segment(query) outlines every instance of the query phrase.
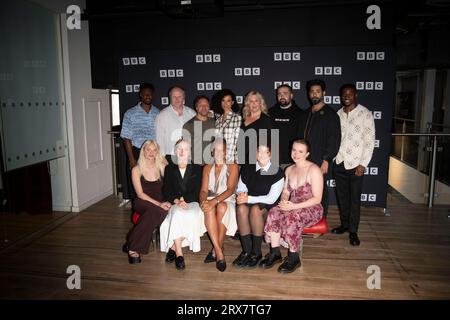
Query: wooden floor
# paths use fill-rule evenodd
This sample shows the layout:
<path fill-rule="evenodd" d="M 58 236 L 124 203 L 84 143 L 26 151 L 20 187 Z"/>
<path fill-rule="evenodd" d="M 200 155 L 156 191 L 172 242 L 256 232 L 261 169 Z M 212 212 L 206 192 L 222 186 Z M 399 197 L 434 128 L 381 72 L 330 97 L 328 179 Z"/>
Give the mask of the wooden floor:
<path fill-rule="evenodd" d="M 447 208 L 437 207 L 429 211 L 425 206 L 408 204 L 390 197 L 390 216 L 385 216 L 381 209 L 363 209 L 360 229 L 361 247 L 351 247 L 348 242 L 348 236 L 327 234 L 321 238 L 305 240 L 302 268 L 292 274 L 284 275 L 277 273 L 275 268 L 268 270 L 257 269 L 249 270 L 236 269 L 231 266 L 232 259 L 240 253 L 239 241 L 227 239 L 225 246 L 228 269 L 223 273 L 218 272 L 212 264 L 204 264 L 203 260 L 210 247 L 206 237 L 202 241 L 202 252 L 195 254 L 186 251 L 187 270 L 177 271 L 173 264 L 167 265 L 164 261 L 165 254 L 155 251 L 143 257 L 143 264 L 129 265 L 125 254 L 121 253 L 121 245 L 130 226 L 128 209 L 117 208 L 118 198 L 110 197 L 79 214 L 72 214 L 70 218 L 38 235 L 29 241 L 0 250 L 0 299 L 271 299 L 450 299 L 450 221 Z M 81 269 L 81 290 L 69 290 L 66 286 L 67 275 L 66 270 L 69 265 L 78 265 Z M 367 269 L 372 264 L 381 268 L 381 289 L 369 290 L 366 284 L 368 276 Z M 337 209 L 331 208 L 328 221 L 330 228 L 338 224 Z M 267 253 L 267 244 L 262 250 Z"/>

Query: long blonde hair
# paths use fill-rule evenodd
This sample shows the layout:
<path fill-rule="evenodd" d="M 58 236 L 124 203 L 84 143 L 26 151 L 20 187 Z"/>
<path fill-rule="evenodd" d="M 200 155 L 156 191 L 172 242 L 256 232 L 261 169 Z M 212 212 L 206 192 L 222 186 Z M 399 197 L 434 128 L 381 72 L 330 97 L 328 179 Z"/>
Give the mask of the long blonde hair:
<path fill-rule="evenodd" d="M 148 162 L 144 155 L 145 149 L 148 146 L 152 145 L 156 148 L 157 153 L 155 157 L 155 165 L 157 169 L 156 173 L 156 177 L 158 180 L 162 177 L 164 176 L 164 163 L 163 158 L 160 152 L 160 148 L 158 143 L 154 140 L 147 140 L 142 146 L 140 150 L 140 153 L 139 158 L 137 162 L 142 176 L 144 170 L 148 164 L 147 162 Z"/>
<path fill-rule="evenodd" d="M 268 113 L 268 109 L 264 98 L 261 93 L 260 93 L 257 91 L 249 91 L 245 97 L 244 102 L 244 106 L 242 112 L 244 120 L 245 119 L 250 115 L 250 111 L 249 100 L 250 96 L 254 96 L 253 95 L 257 96 L 261 103 L 261 112 L 265 113 L 266 114 Z"/>

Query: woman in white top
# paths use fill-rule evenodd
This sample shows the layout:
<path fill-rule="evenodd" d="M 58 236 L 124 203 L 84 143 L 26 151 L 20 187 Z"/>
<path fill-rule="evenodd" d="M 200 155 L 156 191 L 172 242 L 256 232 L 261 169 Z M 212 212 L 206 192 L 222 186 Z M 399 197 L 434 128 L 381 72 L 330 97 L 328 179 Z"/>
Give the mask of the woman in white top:
<path fill-rule="evenodd" d="M 216 268 L 222 272 L 226 270 L 226 264 L 223 249 L 223 244 L 225 239 L 225 235 L 233 236 L 237 229 L 235 202 L 235 192 L 238 180 L 238 165 L 234 163 L 226 163 L 226 140 L 222 139 L 216 139 L 212 146 L 212 151 L 215 163 L 206 165 L 203 169 L 202 185 L 199 197 L 200 203 L 205 216 L 205 224 L 213 247 L 203 262 L 207 263 L 216 261 Z"/>

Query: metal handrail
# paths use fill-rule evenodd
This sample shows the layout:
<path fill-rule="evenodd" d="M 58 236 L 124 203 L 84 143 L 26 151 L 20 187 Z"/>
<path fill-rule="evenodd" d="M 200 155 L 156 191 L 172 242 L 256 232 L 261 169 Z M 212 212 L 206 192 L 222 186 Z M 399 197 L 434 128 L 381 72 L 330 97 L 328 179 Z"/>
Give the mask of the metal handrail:
<path fill-rule="evenodd" d="M 449 134 L 443 133 L 392 133 L 392 136 L 422 136 L 433 137 L 432 157 L 430 174 L 429 183 L 428 202 L 428 206 L 430 209 L 433 205 L 435 185 L 436 158 L 437 152 L 437 137 L 447 136 L 450 137 L 450 132 Z"/>
<path fill-rule="evenodd" d="M 427 127 L 430 128 L 434 126 L 436 127 L 449 128 L 450 128 L 450 125 L 446 125 L 438 123 L 428 122 L 427 123 Z"/>
<path fill-rule="evenodd" d="M 393 117 L 394 120 L 398 120 L 408 122 L 416 122 L 416 120 L 404 118 L 398 117 Z"/>

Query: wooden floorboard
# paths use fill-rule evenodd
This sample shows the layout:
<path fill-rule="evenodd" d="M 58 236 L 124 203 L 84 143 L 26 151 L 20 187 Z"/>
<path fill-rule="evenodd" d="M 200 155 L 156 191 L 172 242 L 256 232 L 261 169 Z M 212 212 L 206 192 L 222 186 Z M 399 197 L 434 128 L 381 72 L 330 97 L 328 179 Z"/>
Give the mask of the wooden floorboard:
<path fill-rule="evenodd" d="M 450 222 L 448 218 L 448 208 L 436 207 L 431 210 L 421 205 L 414 205 L 390 199 L 389 217 L 379 209 L 363 207 L 359 233 L 361 240 L 361 247 L 351 247 L 348 242 L 348 235 L 327 234 L 317 239 L 305 239 L 302 267 L 293 274 L 283 275 L 276 272 L 276 268 L 265 270 L 260 269 L 246 270 L 233 268 L 230 263 L 240 252 L 240 242 L 227 238 L 225 246 L 225 251 L 228 267 L 225 273 L 218 272 L 212 264 L 204 264 L 203 259 L 211 247 L 205 235 L 202 239 L 202 249 L 200 253 L 185 252 L 187 270 L 177 271 L 173 264 L 166 264 L 164 260 L 165 254 L 156 249 L 143 257 L 143 262 L 138 265 L 129 265 L 125 254 L 120 251 L 130 225 L 129 209 L 117 207 L 120 199 L 109 197 L 43 234 L 37 234 L 35 238 L 24 244 L 9 247 L 0 251 L 0 298 L 5 299 L 450 299 Z M 81 270 L 81 290 L 69 290 L 66 286 L 67 275 L 66 270 L 69 265 L 78 265 Z M 381 268 L 381 290 L 368 290 L 366 283 L 368 276 L 367 267 L 375 264 Z M 339 219 L 336 208 L 331 208 L 328 219 L 330 228 L 338 224 Z M 267 253 L 267 244 L 262 250 Z"/>

